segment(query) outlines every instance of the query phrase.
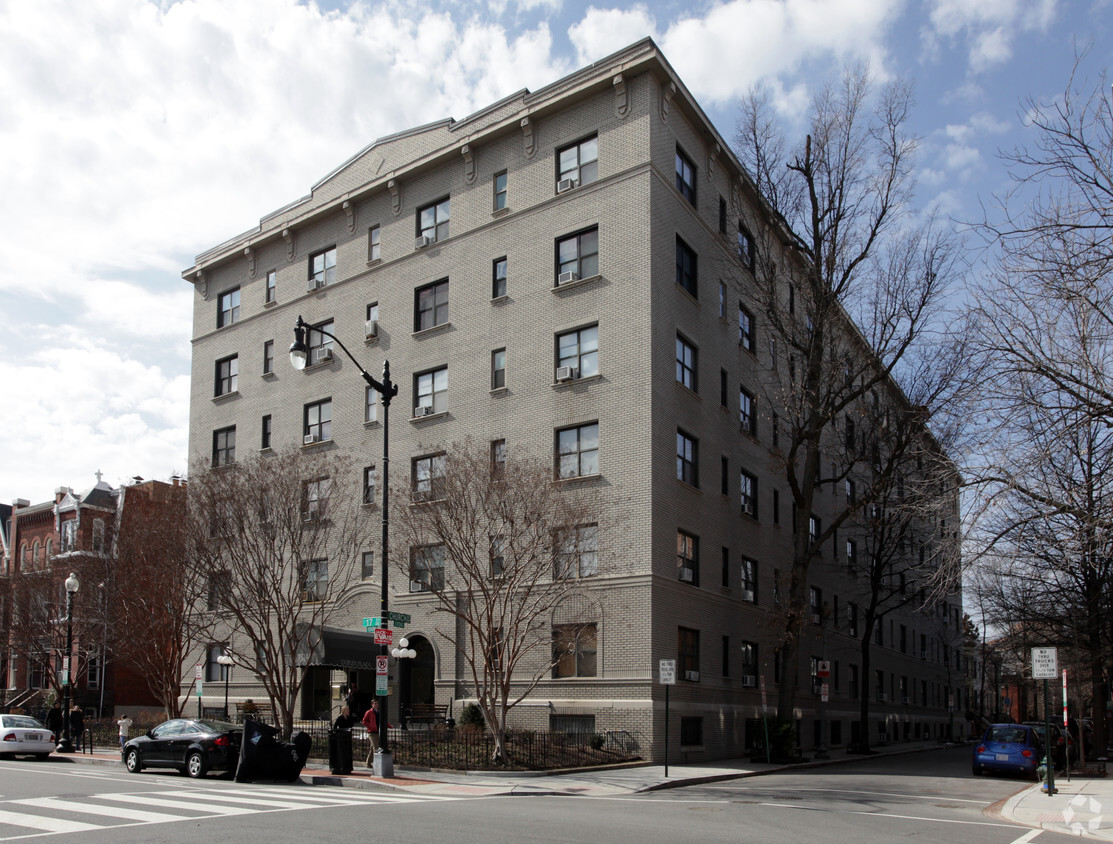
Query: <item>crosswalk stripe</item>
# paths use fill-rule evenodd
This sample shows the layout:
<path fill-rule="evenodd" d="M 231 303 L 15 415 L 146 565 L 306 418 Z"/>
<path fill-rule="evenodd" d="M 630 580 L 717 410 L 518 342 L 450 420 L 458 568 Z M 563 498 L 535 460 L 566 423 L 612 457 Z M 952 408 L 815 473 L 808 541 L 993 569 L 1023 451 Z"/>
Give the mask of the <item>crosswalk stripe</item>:
<path fill-rule="evenodd" d="M 182 800 L 169 800 L 148 795 L 116 794 L 102 794 L 95 797 L 109 801 L 139 804 L 145 806 L 157 806 L 210 815 L 231 815 L 252 814 L 255 810 L 242 807 L 210 804 L 206 804 L 196 799 L 192 801 Z"/>
<path fill-rule="evenodd" d="M 50 817 L 25 814 L 0 810 L 0 824 L 9 825 L 59 833 L 94 831 L 104 828 L 98 825 Z"/>
<path fill-rule="evenodd" d="M 302 805 L 298 802 L 293 802 L 283 799 L 281 795 L 269 795 L 265 797 L 259 797 L 248 795 L 243 796 L 225 793 L 215 793 L 205 792 L 203 798 L 203 802 L 216 801 L 218 805 L 223 803 L 238 804 L 244 804 L 250 806 L 256 806 L 261 809 L 284 808 L 297 808 Z M 199 796 L 195 793 L 168 792 L 159 794 L 160 796 L 178 798 L 185 800 L 192 799 L 197 800 Z"/>
<path fill-rule="evenodd" d="M 386 793 L 354 793 L 350 795 L 321 795 L 297 793 L 284 793 L 278 796 L 273 792 L 258 790 L 235 791 L 235 796 L 251 796 L 263 799 L 276 799 L 328 806 L 353 806 L 363 804 L 380 804 L 384 802 L 407 802 L 453 800 L 458 798 L 436 795 L 417 795 L 394 792 Z M 169 796 L 185 796 L 194 792 L 165 792 Z M 206 792 L 208 796 L 216 797 L 216 795 Z"/>
<path fill-rule="evenodd" d="M 185 819 L 183 816 L 161 813 L 150 812 L 122 807 L 103 806 L 87 803 L 79 803 L 52 797 L 23 799 L 10 801 L 9 805 L 21 805 L 82 814 L 88 814 L 132 821 L 154 823 Z"/>

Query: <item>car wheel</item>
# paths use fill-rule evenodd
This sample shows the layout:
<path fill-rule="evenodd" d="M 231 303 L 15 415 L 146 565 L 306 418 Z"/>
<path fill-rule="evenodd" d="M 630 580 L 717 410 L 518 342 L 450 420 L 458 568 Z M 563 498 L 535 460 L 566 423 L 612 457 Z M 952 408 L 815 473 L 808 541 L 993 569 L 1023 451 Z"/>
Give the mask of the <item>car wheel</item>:
<path fill-rule="evenodd" d="M 134 747 L 127 750 L 125 757 L 125 766 L 129 773 L 140 773 L 142 770 L 142 764 L 138 752 Z"/>
<path fill-rule="evenodd" d="M 192 751 L 187 758 L 185 773 L 192 778 L 199 778 L 204 776 L 208 770 L 203 755 L 197 751 Z"/>

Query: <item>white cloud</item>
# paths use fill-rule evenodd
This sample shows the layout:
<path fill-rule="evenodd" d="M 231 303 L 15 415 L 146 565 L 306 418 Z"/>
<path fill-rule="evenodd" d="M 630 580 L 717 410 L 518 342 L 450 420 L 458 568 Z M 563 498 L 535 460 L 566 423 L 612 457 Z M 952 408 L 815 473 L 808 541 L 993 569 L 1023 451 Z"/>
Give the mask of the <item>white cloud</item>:
<path fill-rule="evenodd" d="M 925 49 L 931 54 L 938 55 L 941 41 L 965 43 L 970 69 L 976 73 L 1005 62 L 1012 57 L 1014 41 L 1020 33 L 1046 30 L 1055 19 L 1057 12 L 1057 0 L 955 0 L 933 0 L 929 14 L 929 24 L 922 33 Z"/>

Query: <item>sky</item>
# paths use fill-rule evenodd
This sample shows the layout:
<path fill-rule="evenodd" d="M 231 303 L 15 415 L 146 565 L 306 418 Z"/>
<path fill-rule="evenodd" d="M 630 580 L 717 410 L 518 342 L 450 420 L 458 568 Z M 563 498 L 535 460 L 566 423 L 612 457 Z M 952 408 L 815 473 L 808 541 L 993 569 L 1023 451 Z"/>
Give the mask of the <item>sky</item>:
<path fill-rule="evenodd" d="M 534 90 L 644 37 L 651 35 L 726 140 L 733 140 L 739 97 L 754 83 L 766 83 L 783 118 L 802 127 L 809 95 L 849 62 L 867 61 L 879 79 L 907 78 L 918 94 L 912 126 L 920 136 L 917 203 L 956 221 L 974 220 L 1009 183 L 997 151 L 1032 141 L 1023 121 L 1023 100 L 1061 95 L 1079 53 L 1081 77 L 1093 80 L 1112 63 L 1113 0 L 740 0 L 623 4 L 538 0 L 406 0 L 402 2 L 266 0 L 0 0 L 0 363 L 0 502 L 50 500 L 56 487 L 90 488 L 99 470 L 113 487 L 135 476 L 164 479 L 187 469 L 192 287 L 180 277 L 197 254 L 255 226 L 262 216 L 308 193 L 309 187 L 378 137 L 447 117 L 459 119 L 523 88 Z"/>

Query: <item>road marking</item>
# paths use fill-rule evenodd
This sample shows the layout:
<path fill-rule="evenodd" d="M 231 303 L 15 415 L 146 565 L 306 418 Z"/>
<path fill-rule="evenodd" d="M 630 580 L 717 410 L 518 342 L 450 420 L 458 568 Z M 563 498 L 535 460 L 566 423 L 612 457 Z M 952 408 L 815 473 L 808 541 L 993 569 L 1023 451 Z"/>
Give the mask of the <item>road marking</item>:
<path fill-rule="evenodd" d="M 1028 844 L 1036 838 L 1044 830 L 1034 829 L 1012 842 L 1010 844 Z"/>
<path fill-rule="evenodd" d="M 31 815 L 0 810 L 0 824 L 29 828 L 58 833 L 82 832 L 99 830 L 104 828 L 98 825 L 43 816 Z"/>
<path fill-rule="evenodd" d="M 139 822 L 155 823 L 183 819 L 183 816 L 164 814 L 113 806 L 102 806 L 86 803 L 77 803 L 72 800 L 65 800 L 55 797 L 22 799 L 11 801 L 11 804 L 28 806 L 82 814 L 89 814 L 114 818 L 120 820 L 133 820 Z"/>
<path fill-rule="evenodd" d="M 213 815 L 238 815 L 255 813 L 255 810 L 234 806 L 226 806 L 211 804 L 205 804 L 201 801 L 172 800 L 146 795 L 118 794 L 99 794 L 95 798 L 116 802 L 134 803 L 146 806 L 160 806 L 166 808 Z"/>
<path fill-rule="evenodd" d="M 894 797 L 917 800 L 945 800 L 951 802 L 961 802 L 982 805 L 990 805 L 993 801 L 979 800 L 951 797 L 944 795 L 932 795 L 924 796 L 908 794 L 870 791 L 850 789 L 813 788 L 805 787 L 792 788 L 792 792 L 799 791 L 840 794 L 851 794 Z M 767 789 L 745 789 L 749 790 L 769 790 Z"/>
<path fill-rule="evenodd" d="M 330 805 L 345 806 L 363 803 L 374 804 L 385 802 L 405 802 L 428 801 L 432 802 L 463 799 L 453 796 L 399 793 L 401 792 L 377 793 L 354 793 L 350 795 L 321 795 L 298 793 L 278 795 L 274 792 L 262 790 L 235 791 L 236 796 L 257 796 L 263 799 L 273 799 L 277 796 L 289 801 L 298 801 L 326 806 Z"/>
<path fill-rule="evenodd" d="M 763 806 L 837 814 L 846 814 L 870 817 L 877 817 L 894 819 L 911 820 L 947 824 L 984 826 L 1016 829 L 1015 825 L 1010 824 L 952 819 L 923 817 L 902 815 L 893 813 L 838 810 L 779 803 L 758 803 Z"/>

